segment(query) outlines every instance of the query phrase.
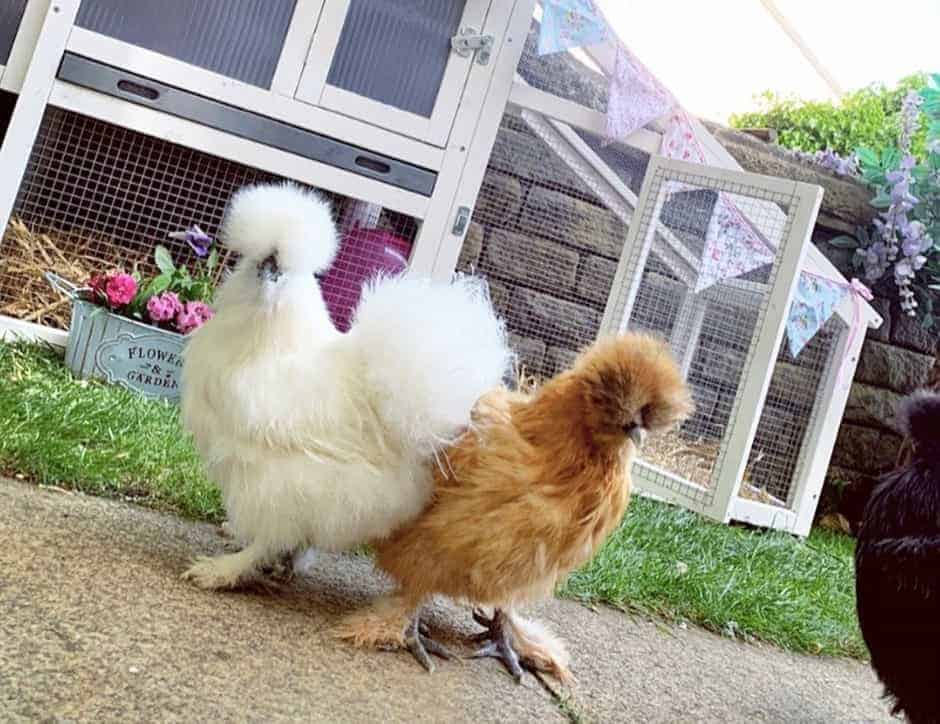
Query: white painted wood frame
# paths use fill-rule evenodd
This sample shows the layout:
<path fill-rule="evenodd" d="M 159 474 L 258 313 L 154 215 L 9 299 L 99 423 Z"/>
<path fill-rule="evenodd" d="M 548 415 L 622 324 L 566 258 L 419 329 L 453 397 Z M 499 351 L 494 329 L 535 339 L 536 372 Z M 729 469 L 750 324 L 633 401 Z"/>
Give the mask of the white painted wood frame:
<path fill-rule="evenodd" d="M 666 194 L 664 187 L 668 181 L 694 176 L 704 180 L 696 185 L 719 191 L 728 184 L 736 184 L 747 195 L 747 189 L 784 194 L 794 199 L 787 239 L 783 240 L 772 285 L 766 291 L 762 318 L 754 333 L 731 413 L 714 470 L 709 495 L 703 496 L 701 487 L 685 480 L 677 489 L 676 476 L 662 477 L 662 472 L 645 464 L 637 469 L 640 486 L 659 497 L 693 508 L 719 521 L 727 522 L 733 513 L 740 482 L 743 476 L 784 332 L 786 317 L 804 257 L 811 244 L 809 240 L 822 196 L 822 189 L 816 186 L 654 157 L 650 163 L 634 215 L 643 222 L 631 224 L 617 276 L 604 316 L 601 332 L 619 331 L 631 315 L 648 255 L 653 247 L 657 220 Z"/>
<path fill-rule="evenodd" d="M 473 210 L 505 109 L 531 21 L 535 0 L 507 0 L 493 3 L 482 32 L 494 36 L 491 60 L 486 66 L 475 64 L 468 78 L 435 189 L 410 260 L 410 273 L 430 275 L 443 281 L 452 277 L 469 223 L 459 233 L 455 233 L 454 225 L 460 208 Z"/>
<path fill-rule="evenodd" d="M 327 81 L 333 58 L 340 40 L 351 0 L 325 0 L 297 92 L 297 98 L 318 106 L 398 132 L 406 136 L 442 147 L 446 145 L 459 105 L 465 105 L 462 95 L 468 75 L 476 63 L 476 54 L 472 53 L 466 57 L 450 52 L 436 102 L 430 116 L 425 117 L 331 85 Z M 508 4 L 505 0 L 467 0 L 458 28 L 471 27 L 479 30 L 484 24 L 492 3 L 495 9 Z"/>
<path fill-rule="evenodd" d="M 50 4 L 50 0 L 28 0 L 12 47 L 5 67 L 0 65 L 0 89 L 14 93 L 19 93 L 28 67 L 44 20 Z"/>
<path fill-rule="evenodd" d="M 385 129 L 295 100 L 278 92 L 273 92 L 83 28 L 75 27 L 70 34 L 66 50 L 199 95 L 371 150 L 395 150 L 390 156 L 435 171 L 439 169 L 443 161 L 443 150 Z M 286 73 L 279 64 L 278 72 Z"/>

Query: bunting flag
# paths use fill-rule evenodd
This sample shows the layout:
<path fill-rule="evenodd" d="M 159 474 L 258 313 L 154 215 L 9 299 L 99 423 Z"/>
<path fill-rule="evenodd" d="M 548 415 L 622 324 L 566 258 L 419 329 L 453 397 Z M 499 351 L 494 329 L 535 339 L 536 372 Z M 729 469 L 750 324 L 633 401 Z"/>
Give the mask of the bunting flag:
<path fill-rule="evenodd" d="M 670 115 L 667 121 L 661 145 L 661 154 L 671 159 L 676 159 L 701 164 L 705 164 L 705 158 L 703 150 L 696 138 L 687 114 L 680 109 Z"/>
<path fill-rule="evenodd" d="M 593 0 L 544 0 L 538 45 L 538 55 L 544 55 L 569 50 L 575 48 L 597 44 L 605 41 L 612 35 L 603 16 L 595 6 Z"/>
<path fill-rule="evenodd" d="M 839 304 L 850 290 L 850 285 L 834 281 L 806 272 L 801 272 L 790 308 L 786 325 L 789 350 L 792 357 L 796 358 L 805 346 L 831 317 Z"/>
<path fill-rule="evenodd" d="M 618 44 L 614 72 L 611 77 L 608 96 L 607 135 L 609 141 L 617 141 L 625 138 L 650 122 L 664 115 L 677 105 L 676 100 L 640 62 L 622 46 Z"/>
<path fill-rule="evenodd" d="M 727 194 L 719 193 L 707 231 L 698 279 L 695 291 L 699 292 L 724 279 L 736 277 L 773 262 L 775 255 L 746 217 Z M 696 137 L 690 120 L 684 110 L 678 109 L 667 121 L 661 145 L 661 154 L 667 157 L 704 165 L 706 161 L 704 150 Z M 687 185 L 682 185 L 689 189 L 694 187 Z"/>
<path fill-rule="evenodd" d="M 706 233 L 705 242 L 695 292 L 700 292 L 718 282 L 725 279 L 736 277 L 773 262 L 775 256 L 755 232 L 750 224 L 726 195 L 719 193 Z"/>

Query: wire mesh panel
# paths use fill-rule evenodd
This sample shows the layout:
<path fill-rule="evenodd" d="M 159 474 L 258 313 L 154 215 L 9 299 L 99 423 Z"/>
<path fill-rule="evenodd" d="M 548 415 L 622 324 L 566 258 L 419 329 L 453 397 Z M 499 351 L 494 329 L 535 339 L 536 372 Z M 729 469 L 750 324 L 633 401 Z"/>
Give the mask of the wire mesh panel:
<path fill-rule="evenodd" d="M 769 329 L 765 319 L 783 255 L 789 244 L 803 244 L 803 229 L 794 230 L 794 218 L 801 200 L 796 185 L 747 182 L 748 176 L 710 172 L 704 168 L 658 161 L 647 180 L 646 197 L 637 212 L 608 313 L 623 315 L 609 324 L 621 328 L 646 330 L 669 340 L 693 393 L 697 410 L 678 432 L 654 437 L 643 447 L 643 477 L 648 487 L 702 510 L 715 505 L 719 491 L 739 490 L 741 470 L 748 484 L 740 489 L 744 494 L 788 504 L 805 434 L 810 426 L 818 387 L 828 366 L 829 337 L 823 334 L 795 360 L 786 359 L 787 352 L 780 352 L 774 372 L 755 363 L 755 349 L 763 335 L 774 334 L 783 327 L 779 312 Z M 765 408 L 759 394 L 767 375 L 772 377 L 769 405 Z M 780 279 L 788 294 L 792 279 Z M 747 424 L 764 411 L 753 429 Z"/>
<path fill-rule="evenodd" d="M 583 179 L 517 112 L 504 115 L 458 265 L 461 270 L 476 270 L 488 277 L 497 310 L 506 318 L 513 345 L 527 373 L 536 377 L 548 377 L 568 366 L 578 350 L 595 339 L 628 229 L 621 218 L 603 203 Z"/>
<path fill-rule="evenodd" d="M 217 233 L 227 201 L 238 188 L 254 182 L 276 180 L 272 174 L 75 113 L 49 107 L 44 118 L 0 250 L 0 313 L 60 328 L 68 327 L 69 307 L 49 289 L 41 274 L 50 269 L 76 282 L 84 282 L 91 273 L 117 267 L 129 270 L 137 263 L 144 273 L 153 272 L 152 257 L 156 244 L 167 245 L 177 262 L 191 267 L 196 258 L 185 242 L 168 239 L 167 234 L 195 224 L 212 235 Z M 412 218 L 333 194 L 324 194 L 331 199 L 343 240 L 337 259 L 321 283 L 336 326 L 345 329 L 363 283 L 378 270 L 393 271 L 405 268 L 418 225 Z M 235 260 L 225 254 L 226 267 Z"/>
<path fill-rule="evenodd" d="M 831 376 L 838 373 L 838 361 L 834 356 L 840 341 L 848 332 L 848 325 L 835 314 L 795 358 L 790 354 L 786 338 L 781 342 L 764 406 L 757 427 L 739 493 L 741 497 L 788 509 L 794 508 L 798 502 L 795 498 L 797 483 L 813 452 L 810 434 L 814 426 L 820 423 L 824 414 L 822 389 Z"/>

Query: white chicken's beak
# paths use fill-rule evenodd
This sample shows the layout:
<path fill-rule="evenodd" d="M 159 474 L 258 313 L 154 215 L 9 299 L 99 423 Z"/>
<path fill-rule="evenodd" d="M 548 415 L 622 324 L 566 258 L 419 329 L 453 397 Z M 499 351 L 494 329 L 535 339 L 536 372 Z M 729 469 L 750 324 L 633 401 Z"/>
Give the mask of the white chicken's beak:
<path fill-rule="evenodd" d="M 631 429 L 629 433 L 629 439 L 633 442 L 637 449 L 641 448 L 646 437 L 647 433 L 644 428 L 637 426 Z"/>
<path fill-rule="evenodd" d="M 276 282 L 281 275 L 275 254 L 271 254 L 257 265 L 258 275 L 263 282 Z"/>

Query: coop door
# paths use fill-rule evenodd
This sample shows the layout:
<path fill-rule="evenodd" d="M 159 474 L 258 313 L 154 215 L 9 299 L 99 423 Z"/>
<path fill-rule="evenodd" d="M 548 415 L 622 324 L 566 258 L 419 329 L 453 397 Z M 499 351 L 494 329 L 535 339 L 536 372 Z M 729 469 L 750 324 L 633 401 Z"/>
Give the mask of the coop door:
<path fill-rule="evenodd" d="M 785 317 L 822 195 L 818 187 L 750 174 L 656 158 L 650 163 L 603 321 L 603 331 L 646 331 L 668 339 L 696 401 L 696 412 L 680 429 L 652 437 L 645 444 L 635 471 L 636 485 L 645 491 L 727 522 L 732 504 L 747 470 L 750 451 L 784 329 Z"/>
<path fill-rule="evenodd" d="M 452 48 L 452 37 L 464 37 L 471 46 L 488 44 L 482 30 L 491 0 L 326 0 L 297 94 L 300 99 L 439 146 L 445 146 L 467 77 L 474 64 L 490 62 L 487 48 L 459 50 Z"/>

